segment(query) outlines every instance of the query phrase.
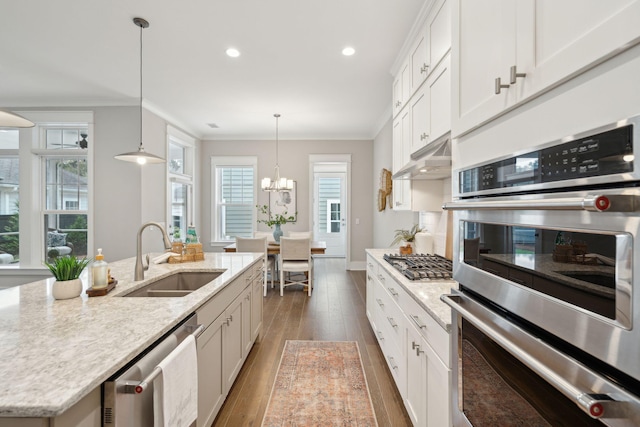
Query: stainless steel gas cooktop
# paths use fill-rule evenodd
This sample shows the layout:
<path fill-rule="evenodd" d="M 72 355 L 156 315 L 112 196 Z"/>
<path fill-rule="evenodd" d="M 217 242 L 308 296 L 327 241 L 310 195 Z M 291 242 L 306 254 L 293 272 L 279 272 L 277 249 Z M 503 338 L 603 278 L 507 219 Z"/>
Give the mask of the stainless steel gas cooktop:
<path fill-rule="evenodd" d="M 452 262 L 442 256 L 433 254 L 386 254 L 382 257 L 398 270 L 406 277 L 411 280 L 452 280 Z"/>

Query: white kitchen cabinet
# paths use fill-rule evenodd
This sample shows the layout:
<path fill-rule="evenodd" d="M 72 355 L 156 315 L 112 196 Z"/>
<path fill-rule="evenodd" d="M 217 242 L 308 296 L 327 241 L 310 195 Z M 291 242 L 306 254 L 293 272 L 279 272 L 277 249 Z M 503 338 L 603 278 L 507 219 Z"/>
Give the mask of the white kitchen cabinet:
<path fill-rule="evenodd" d="M 263 310 L 263 283 L 264 277 L 263 270 L 264 266 L 257 266 L 254 270 L 253 275 L 253 279 L 251 282 L 252 289 L 251 302 L 251 318 L 250 322 L 251 326 L 251 343 L 252 343 L 258 340 L 262 328 Z"/>
<path fill-rule="evenodd" d="M 429 69 L 427 74 L 430 74 L 439 64 L 446 54 L 450 52 L 452 36 L 451 31 L 451 0 L 436 0 L 427 18 L 426 31 L 426 38 L 428 42 L 428 61 Z"/>
<path fill-rule="evenodd" d="M 447 53 L 441 62 L 436 66 L 425 84 L 428 88 L 428 100 L 429 104 L 427 109 L 428 115 L 426 120 L 428 127 L 427 135 L 424 140 L 426 144 L 439 138 L 447 133 L 451 131 L 451 101 L 452 97 L 450 53 Z"/>
<path fill-rule="evenodd" d="M 257 276 L 262 280 L 261 266 L 263 261 L 259 259 L 242 274 L 196 311 L 198 322 L 206 328 L 197 339 L 198 357 L 198 416 L 197 427 L 210 426 L 215 418 L 244 363 L 257 335 L 255 325 L 262 324 L 262 284 L 260 280 L 258 292 L 259 310 L 253 303 L 256 286 L 253 279 Z"/>
<path fill-rule="evenodd" d="M 411 146 L 411 108 L 404 108 L 393 123 L 392 161 L 393 165 L 393 174 L 398 171 L 410 160 Z M 392 209 L 401 210 L 407 210 L 411 209 L 411 182 L 407 180 L 393 180 L 392 197 L 393 202 Z"/>
<path fill-rule="evenodd" d="M 414 152 L 423 147 L 428 143 L 430 134 L 430 113 L 429 109 L 430 105 L 429 85 L 425 84 L 420 87 L 420 88 L 411 99 L 409 107 L 410 108 L 411 140 L 411 147 L 410 151 Z"/>
<path fill-rule="evenodd" d="M 487 0 L 480 3 L 473 0 L 454 0 L 453 38 L 454 52 L 453 63 L 454 97 L 452 130 L 454 137 L 462 135 L 559 85 L 640 41 L 640 0 L 617 0 L 609 2 L 570 0 L 559 2 L 536 0 Z"/>
<path fill-rule="evenodd" d="M 394 79 L 393 84 L 393 116 L 395 117 L 406 104 L 411 94 L 411 71 L 409 58 L 402 65 L 398 74 Z"/>
<path fill-rule="evenodd" d="M 382 266 L 380 262 L 368 253 L 367 258 L 367 292 L 366 296 L 367 316 L 396 385 L 414 426 L 439 427 L 451 425 L 450 391 L 451 387 L 450 336 Z"/>
<path fill-rule="evenodd" d="M 427 77 L 429 69 L 429 53 L 428 49 L 430 44 L 427 38 L 427 31 L 422 31 L 414 42 L 411 48 L 410 53 L 411 81 L 411 86 L 410 90 L 412 94 L 418 89 Z"/>

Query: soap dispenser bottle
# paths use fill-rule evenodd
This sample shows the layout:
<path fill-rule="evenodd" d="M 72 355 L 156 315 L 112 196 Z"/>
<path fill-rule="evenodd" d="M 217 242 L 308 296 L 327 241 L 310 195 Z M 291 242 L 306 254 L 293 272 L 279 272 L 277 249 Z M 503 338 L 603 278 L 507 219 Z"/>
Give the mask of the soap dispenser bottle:
<path fill-rule="evenodd" d="M 91 268 L 91 287 L 94 289 L 102 289 L 108 286 L 108 265 L 106 261 L 104 261 L 104 255 L 102 254 L 102 250 L 100 247 Z"/>

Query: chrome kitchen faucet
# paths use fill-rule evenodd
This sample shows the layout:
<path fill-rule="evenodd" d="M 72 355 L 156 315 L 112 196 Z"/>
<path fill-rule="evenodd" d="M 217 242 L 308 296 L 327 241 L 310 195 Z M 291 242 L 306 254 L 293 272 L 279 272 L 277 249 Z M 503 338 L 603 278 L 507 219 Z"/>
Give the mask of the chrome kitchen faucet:
<path fill-rule="evenodd" d="M 162 233 L 165 247 L 165 249 L 171 249 L 171 243 L 167 233 L 163 227 L 159 223 L 153 222 L 149 222 L 142 225 L 139 230 L 137 234 L 137 243 L 136 258 L 134 276 L 135 281 L 144 280 L 144 271 L 148 270 L 149 266 L 149 256 L 147 253 L 147 262 L 146 267 L 143 263 L 142 258 L 142 233 L 144 229 L 150 226 L 154 226 L 158 228 Z"/>

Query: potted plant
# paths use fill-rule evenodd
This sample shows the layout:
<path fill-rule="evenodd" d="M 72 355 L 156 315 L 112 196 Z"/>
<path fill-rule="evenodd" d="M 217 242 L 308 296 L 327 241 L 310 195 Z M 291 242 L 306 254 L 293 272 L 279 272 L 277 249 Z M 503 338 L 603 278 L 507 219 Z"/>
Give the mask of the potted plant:
<path fill-rule="evenodd" d="M 283 234 L 280 226 L 288 222 L 295 222 L 295 214 L 290 216 L 286 210 L 281 213 L 271 214 L 267 205 L 256 205 L 259 213 L 268 217 L 265 219 L 258 219 L 257 222 L 259 223 L 263 223 L 270 227 L 275 227 L 273 234 L 275 241 L 279 242 L 280 238 Z"/>
<path fill-rule="evenodd" d="M 52 289 L 52 294 L 55 299 L 67 299 L 76 297 L 80 295 L 82 291 L 82 284 L 80 276 L 85 267 L 89 264 L 91 260 L 86 258 L 79 259 L 72 255 L 65 257 L 59 257 L 52 260 L 52 262 L 44 262 L 52 273 L 56 280 L 53 284 Z"/>
<path fill-rule="evenodd" d="M 407 254 L 412 252 L 411 248 L 412 242 L 414 242 L 416 234 L 424 230 L 417 225 L 419 224 L 414 224 L 412 228 L 407 230 L 408 229 L 401 229 L 395 230 L 395 234 L 394 239 L 390 245 L 393 246 L 402 242 L 406 242 L 406 246 L 410 249 L 405 249 Z M 403 249 L 401 245 L 401 254 Z"/>

